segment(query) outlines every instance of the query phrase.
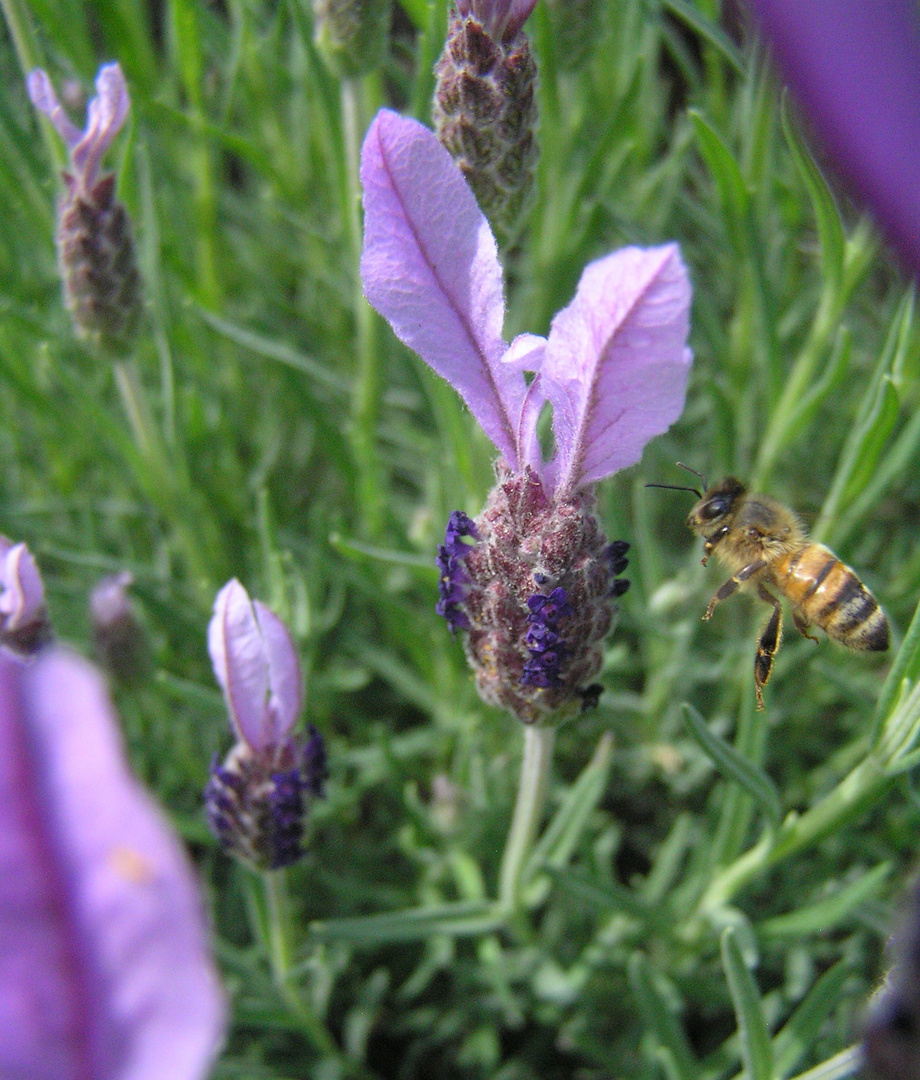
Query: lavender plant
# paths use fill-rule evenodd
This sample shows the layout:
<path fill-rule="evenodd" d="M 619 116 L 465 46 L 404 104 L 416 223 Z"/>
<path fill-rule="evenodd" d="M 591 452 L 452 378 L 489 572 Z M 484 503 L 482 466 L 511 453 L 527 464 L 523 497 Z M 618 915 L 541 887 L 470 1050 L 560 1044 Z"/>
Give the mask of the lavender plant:
<path fill-rule="evenodd" d="M 448 4 L 399 0 L 365 52 L 356 41 L 338 67 L 309 4 L 144 5 L 0 0 L 0 180 L 7 210 L 0 218 L 0 527 L 42 566 L 41 605 L 59 640 L 91 648 L 86 598 L 101 576 L 128 574 L 151 641 L 150 677 L 113 683 L 128 756 L 192 853 L 232 1021 L 213 1079 L 504 1080 L 826 1080 L 910 1068 L 910 930 L 896 937 L 897 967 L 865 1023 L 861 1018 L 884 973 L 895 900 L 916 866 L 920 654 L 917 455 L 920 448 L 920 348 L 913 292 L 835 182 L 783 95 L 744 7 L 698 0 Z M 671 478 L 676 459 L 709 476 L 732 474 L 787 503 L 872 587 L 894 628 L 889 668 L 851 663 L 828 646 L 790 639 L 779 656 L 767 713 L 753 713 L 749 661 L 758 625 L 743 601 L 708 624 L 700 619 L 713 590 L 683 525 L 689 499 L 644 488 Z M 94 778 L 99 812 L 71 811 L 56 773 L 41 766 L 19 776 L 51 843 L 15 861 L 8 888 L 116 871 L 131 920 L 169 899 L 171 925 L 138 931 L 138 964 L 122 963 L 101 921 L 56 926 L 75 956 L 104 956 L 99 1029 L 142 1040 L 143 1017 L 120 1009 L 119 989 L 181 1033 L 166 972 L 144 981 L 146 949 L 186 924 L 168 867 L 150 884 L 137 816 L 127 809 L 115 859 L 84 863 L 66 829 L 101 829 L 114 781 L 80 717 L 96 715 L 71 677 L 54 680 L 63 768 Z M 94 77 L 116 57 L 130 93 L 112 199 L 131 210 L 133 251 L 144 278 L 144 317 L 103 364 L 95 337 L 70 333 L 53 238 L 60 173 L 87 133 L 70 119 L 71 148 L 28 102 L 26 76 L 45 70 L 58 119 L 81 116 Z M 788 73 L 819 69 L 818 87 L 798 93 L 824 133 L 820 95 L 851 121 L 897 198 L 909 200 L 910 140 L 890 141 L 900 112 L 865 90 L 884 74 L 909 101 L 911 36 L 879 50 L 872 5 L 845 5 Z M 486 163 L 512 208 L 506 235 L 483 195 L 480 208 L 428 131 L 385 111 L 367 140 L 369 250 L 380 256 L 373 286 L 396 337 L 363 297 L 360 149 L 381 104 L 435 127 L 432 98 L 449 59 L 455 97 L 446 125 L 463 149 L 502 150 Z M 224 591 L 217 688 L 204 642 L 215 594 L 235 575 L 265 604 Z M 330 777 L 312 797 L 309 729 L 297 726 L 300 700 L 329 744 Z M 15 614 L 38 594 L 9 551 L 0 599 Z M 49 650 L 17 667 L 13 713 L 26 715 Z M 45 988 L 43 970 L 12 933 L 0 953 Z M 104 140 L 121 108 L 116 93 L 85 125 Z M 29 1042 L 31 1080 L 50 1064 L 51 1038 Z M 692 369 L 683 350 L 689 277 L 693 280 Z M 213 990 L 213 965 L 196 946 L 190 968 Z M 115 587 L 103 606 L 118 626 L 126 596 Z M 34 1031 L 19 1012 L 4 1028 L 15 1041 Z M 840 65 L 843 44 L 882 63 Z M 209 785 L 218 834 L 211 831 L 200 793 Z M 56 969 L 48 993 L 68 988 L 71 969 Z M 820 5 L 802 2 L 799 36 Z"/>

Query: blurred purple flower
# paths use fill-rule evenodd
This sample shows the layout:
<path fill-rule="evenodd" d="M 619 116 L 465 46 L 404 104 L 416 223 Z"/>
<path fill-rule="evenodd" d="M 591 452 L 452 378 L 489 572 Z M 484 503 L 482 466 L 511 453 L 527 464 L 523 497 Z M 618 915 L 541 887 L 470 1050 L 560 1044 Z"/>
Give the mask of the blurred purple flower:
<path fill-rule="evenodd" d="M 462 174 L 431 132 L 414 121 L 381 110 L 366 136 L 362 156 L 365 220 L 362 276 L 367 299 L 390 323 L 398 337 L 458 391 L 501 455 L 497 484 L 483 513 L 474 522 L 458 511 L 452 515 L 438 557 L 440 599 L 437 608 L 454 631 L 464 631 L 466 651 L 484 700 L 505 707 L 525 723 L 534 723 L 569 706 L 597 700 L 588 688 L 602 661 L 600 643 L 612 625 L 615 600 L 628 585 L 616 577 L 626 566 L 624 542 L 608 543 L 593 512 L 595 482 L 639 460 L 644 445 L 676 420 L 683 407 L 691 356 L 687 343 L 691 286 L 677 246 L 621 249 L 586 266 L 572 302 L 554 317 L 548 338 L 524 333 L 508 345 L 502 337 L 504 306 L 502 272 L 493 234 Z M 537 436 L 537 423 L 544 404 L 551 405 L 556 454 L 544 462 Z"/>
<path fill-rule="evenodd" d="M 87 108 L 87 125 L 82 131 L 74 125 L 61 105 L 47 74 L 39 68 L 31 72 L 26 81 L 32 104 L 47 116 L 66 144 L 70 153 L 71 173 L 67 180 L 85 194 L 92 190 L 97 180 L 102 157 L 124 123 L 129 111 L 130 103 L 126 84 L 120 66 L 111 62 L 100 69 L 96 81 L 97 96 L 91 99 Z"/>
<path fill-rule="evenodd" d="M 914 270 L 920 270 L 920 170 L 917 163 L 920 141 L 920 12 L 914 0 L 794 0 L 749 0 L 765 34 L 771 42 L 784 75 L 853 193 L 870 206 L 887 236 Z"/>
<path fill-rule="evenodd" d="M 183 851 L 159 810 L 127 769 L 115 716 L 100 675 L 85 661 L 60 649 L 48 649 L 30 666 L 0 655 L 0 1076 L 28 1080 L 198 1080 L 206 1075 L 221 1041 L 225 1019 L 224 1001 L 210 956 L 200 894 Z"/>
<path fill-rule="evenodd" d="M 291 864 L 301 857 L 306 797 L 321 797 L 327 769 L 325 747 L 319 732 L 311 726 L 305 739 L 292 735 L 303 705 L 303 686 L 297 649 L 285 624 L 259 600 L 252 601 L 244 587 L 234 578 L 218 593 L 208 633 L 208 644 L 216 679 L 221 686 L 238 742 L 223 763 L 214 762 L 205 795 L 209 824 L 224 848 L 260 869 L 272 869 Z"/>
<path fill-rule="evenodd" d="M 15 543 L 0 535 L 0 643 L 19 656 L 31 656 L 51 640 L 51 629 L 46 610 L 44 588 L 35 560 L 25 543 Z"/>
<path fill-rule="evenodd" d="M 548 338 L 523 334 L 508 346 L 502 336 L 504 307 L 502 272 L 493 235 L 461 173 L 431 132 L 416 122 L 383 109 L 365 137 L 361 172 L 364 189 L 365 225 L 362 276 L 368 301 L 388 320 L 399 338 L 456 388 L 513 473 L 529 466 L 541 477 L 546 493 L 560 502 L 577 490 L 638 461 L 645 443 L 668 428 L 682 411 L 691 357 L 686 341 L 689 325 L 690 283 L 676 244 L 647 249 L 627 247 L 595 261 L 585 268 L 573 301 L 554 318 Z M 536 422 L 543 403 L 552 404 L 557 456 L 543 464 L 536 435 Z M 529 386 L 524 371 L 538 373 Z"/>

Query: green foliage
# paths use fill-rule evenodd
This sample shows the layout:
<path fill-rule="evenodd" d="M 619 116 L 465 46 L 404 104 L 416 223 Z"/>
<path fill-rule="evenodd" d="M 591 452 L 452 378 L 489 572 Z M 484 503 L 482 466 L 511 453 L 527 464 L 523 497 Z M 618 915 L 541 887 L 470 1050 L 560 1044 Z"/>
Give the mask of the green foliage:
<path fill-rule="evenodd" d="M 498 901 L 503 849 L 514 805 L 521 737 L 513 721 L 478 702 L 459 647 L 434 612 L 434 550 L 451 509 L 478 513 L 491 482 L 489 446 L 455 396 L 398 343 L 361 298 L 358 145 L 379 104 L 430 117 L 431 67 L 443 44 L 444 3 L 401 0 L 382 72 L 340 83 L 317 55 L 308 1 L 138 4 L 123 0 L 3 2 L 8 34 L 0 37 L 0 275 L 0 531 L 30 544 L 43 570 L 58 636 L 88 651 L 87 592 L 102 573 L 130 568 L 157 659 L 147 685 L 115 690 L 134 765 L 174 817 L 203 876 L 235 1023 L 215 1077 L 497 1078 L 826 1080 L 855 1075 L 859 1014 L 883 968 L 881 948 L 916 854 L 920 728 L 920 547 L 916 543 L 920 497 L 920 341 L 911 288 L 819 164 L 747 27 L 720 17 L 718 0 L 612 0 L 590 5 L 591 35 L 577 66 L 559 55 L 552 11 L 540 4 L 528 24 L 541 74 L 539 190 L 520 241 L 507 258 L 507 334 L 545 331 L 587 261 L 622 244 L 679 240 L 694 283 L 693 371 L 685 416 L 631 471 L 603 484 L 599 501 L 608 535 L 629 539 L 632 583 L 607 650 L 601 704 L 559 730 L 545 827 L 521 866 L 517 906 Z M 233 574 L 284 617 L 297 637 L 307 678 L 307 716 L 330 741 L 331 790 L 313 814 L 308 858 L 271 887 L 221 856 L 205 827 L 199 799 L 211 758 L 230 742 L 204 639 L 214 593 Z M 643 488 L 646 481 L 681 483 L 678 459 L 711 476 L 732 472 L 791 504 L 878 595 L 895 629 L 891 658 L 870 659 L 791 635 L 779 653 L 764 714 L 754 712 L 752 665 L 762 606 L 734 599 L 703 624 L 706 602 L 721 582 L 684 529 L 687 496 Z M 119 59 L 131 87 L 133 125 L 110 159 L 134 222 L 148 306 L 134 356 L 113 367 L 76 341 L 60 298 L 52 238 L 61 151 L 29 107 L 22 74 L 35 63 L 87 90 L 101 61 Z"/>

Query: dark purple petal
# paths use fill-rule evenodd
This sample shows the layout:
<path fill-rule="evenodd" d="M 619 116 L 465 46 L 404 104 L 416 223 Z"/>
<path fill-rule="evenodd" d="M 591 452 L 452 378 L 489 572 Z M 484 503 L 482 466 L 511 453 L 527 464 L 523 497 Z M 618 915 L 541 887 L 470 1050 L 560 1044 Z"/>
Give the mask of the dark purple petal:
<path fill-rule="evenodd" d="M 115 717 L 101 677 L 88 663 L 61 650 L 50 650 L 28 667 L 0 655 L 0 1076 L 36 1080 L 193 1080 L 206 1076 L 224 1027 L 224 1003 L 209 955 L 201 899 L 184 853 L 155 805 L 127 769 Z"/>
<path fill-rule="evenodd" d="M 914 270 L 920 269 L 920 172 L 917 153 L 920 146 L 920 12 L 914 0 L 749 0 L 792 89 L 854 193 L 871 207 L 885 232 Z"/>
<path fill-rule="evenodd" d="M 649 249 L 624 248 L 586 266 L 572 302 L 554 317 L 540 374 L 543 391 L 553 407 L 553 427 L 559 452 L 547 473 L 559 500 L 580 486 L 592 483 L 636 462 L 649 439 L 665 431 L 682 412 L 691 357 L 687 344 L 691 285 L 676 244 Z"/>
<path fill-rule="evenodd" d="M 431 131 L 414 121 L 382 109 L 370 127 L 362 151 L 361 176 L 364 194 L 365 226 L 361 273 L 367 299 L 390 323 L 398 337 L 456 389 L 512 469 L 519 467 L 516 438 L 527 383 L 521 372 L 501 362 L 507 348 L 501 334 L 504 314 L 502 273 L 494 237 L 459 169 Z"/>

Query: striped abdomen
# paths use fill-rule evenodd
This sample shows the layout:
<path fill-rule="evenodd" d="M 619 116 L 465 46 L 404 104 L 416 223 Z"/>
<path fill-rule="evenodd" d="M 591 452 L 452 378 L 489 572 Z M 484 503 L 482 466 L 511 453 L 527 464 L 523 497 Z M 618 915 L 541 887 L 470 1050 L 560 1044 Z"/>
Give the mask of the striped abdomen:
<path fill-rule="evenodd" d="M 862 583 L 854 572 L 823 545 L 810 543 L 772 563 L 773 578 L 778 589 L 786 596 L 808 623 L 819 626 L 832 638 L 850 648 L 866 651 L 885 651 L 889 645 L 889 628 L 887 619 L 874 596 Z"/>

